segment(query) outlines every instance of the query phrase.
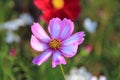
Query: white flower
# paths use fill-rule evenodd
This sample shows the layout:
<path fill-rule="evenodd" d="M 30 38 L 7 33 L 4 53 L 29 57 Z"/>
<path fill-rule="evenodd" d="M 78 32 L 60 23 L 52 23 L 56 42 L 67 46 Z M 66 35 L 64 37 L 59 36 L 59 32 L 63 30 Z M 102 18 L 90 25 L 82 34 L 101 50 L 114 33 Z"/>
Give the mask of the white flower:
<path fill-rule="evenodd" d="M 27 25 L 31 25 L 33 23 L 33 19 L 31 15 L 27 13 L 23 13 L 19 16 L 20 17 L 13 20 L 8 21 L 2 24 L 0 24 L 0 31 L 2 29 L 6 29 L 7 31 L 6 35 L 7 34 L 6 38 L 6 42 L 10 44 L 10 43 L 15 42 L 19 42 L 20 41 L 20 37 L 16 34 L 13 33 L 13 31 L 18 30 L 19 27 Z"/>
<path fill-rule="evenodd" d="M 102 75 L 99 77 L 99 80 L 107 80 L 106 76 Z"/>
<path fill-rule="evenodd" d="M 92 76 L 90 72 L 87 71 L 85 67 L 82 67 L 78 70 L 80 75 L 84 76 L 85 78 L 85 80 L 90 80 L 91 76 Z M 85 77 L 85 76 L 86 76 L 87 77 Z"/>
<path fill-rule="evenodd" d="M 92 75 L 91 80 L 97 80 L 99 79 L 95 76 L 93 76 Z"/>
<path fill-rule="evenodd" d="M 23 25 L 23 26 L 26 25 L 31 25 L 33 23 L 33 19 L 31 15 L 27 13 L 22 13 L 19 18 L 20 19 L 24 22 Z"/>
<path fill-rule="evenodd" d="M 33 22 L 33 18 L 29 15 L 31 14 L 26 13 L 22 13 L 19 17 L 19 18 L 9 21 L 6 22 L 2 24 L 0 24 L 0 29 L 5 29 L 15 31 L 13 30 L 18 30 L 19 27 L 27 25 L 31 25 Z"/>
<path fill-rule="evenodd" d="M 4 23 L 3 26 L 4 29 L 10 30 L 15 31 L 13 30 L 18 30 L 18 29 L 21 25 L 22 23 L 23 25 L 23 21 L 20 19 L 14 19 L 16 20 L 9 21 Z"/>
<path fill-rule="evenodd" d="M 86 30 L 91 33 L 94 33 L 96 31 L 97 23 L 98 22 L 93 21 L 92 22 L 90 18 L 86 18 L 84 21 L 83 25 Z"/>
<path fill-rule="evenodd" d="M 70 74 L 68 75 L 66 75 L 66 80 L 107 80 L 106 76 L 103 75 L 99 77 L 92 75 L 91 73 L 87 71 L 85 67 L 82 67 L 78 69 L 77 68 L 73 68 L 70 70 Z"/>
<path fill-rule="evenodd" d="M 70 71 L 70 75 L 66 75 L 66 79 L 69 80 L 90 80 L 91 78 L 91 74 L 88 72 L 87 71 L 84 67 L 82 67 L 78 69 L 76 68 L 72 68 Z"/>
<path fill-rule="evenodd" d="M 20 37 L 19 36 L 14 34 L 12 31 L 8 31 L 7 34 L 6 38 L 6 42 L 10 44 L 14 42 L 19 42 L 20 41 Z"/>

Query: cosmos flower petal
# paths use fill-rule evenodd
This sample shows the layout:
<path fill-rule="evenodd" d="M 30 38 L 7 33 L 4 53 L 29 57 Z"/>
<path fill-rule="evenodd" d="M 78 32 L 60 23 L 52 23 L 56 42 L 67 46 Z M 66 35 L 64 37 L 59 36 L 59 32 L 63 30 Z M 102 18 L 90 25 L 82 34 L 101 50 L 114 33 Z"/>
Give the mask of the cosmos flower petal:
<path fill-rule="evenodd" d="M 50 38 L 42 27 L 42 26 L 39 25 L 39 23 L 34 23 L 31 27 L 31 28 L 33 35 L 41 41 L 48 43 L 50 40 Z"/>
<path fill-rule="evenodd" d="M 79 32 L 78 32 L 74 34 L 70 37 L 63 41 L 62 44 L 63 45 L 76 44 L 81 45 L 79 44 L 83 43 L 85 34 L 84 33 L 83 31 Z"/>
<path fill-rule="evenodd" d="M 49 58 L 52 54 L 52 50 L 46 50 L 45 52 L 38 56 L 33 59 L 32 63 L 35 64 L 40 65 L 48 60 Z"/>
<path fill-rule="evenodd" d="M 52 67 L 54 68 L 58 65 L 62 64 L 66 64 L 66 62 L 64 58 L 61 53 L 57 50 L 53 53 L 52 60 Z"/>
<path fill-rule="evenodd" d="M 49 46 L 45 43 L 41 42 L 33 35 L 31 37 L 30 43 L 32 48 L 37 51 L 43 51 L 47 49 L 48 47 Z"/>
<path fill-rule="evenodd" d="M 61 45 L 60 50 L 65 57 L 70 58 L 74 56 L 75 55 L 76 55 L 78 47 L 78 45 L 76 44 L 71 44 L 66 46 L 62 46 Z"/>
<path fill-rule="evenodd" d="M 52 55 L 52 67 L 54 68 L 58 65 L 62 64 L 66 64 L 66 59 L 65 61 L 64 56 L 68 58 L 70 58 L 74 56 L 77 52 L 78 46 L 79 44 L 83 43 L 85 34 L 84 34 L 83 30 L 82 32 L 78 32 L 72 35 L 71 34 L 73 33 L 74 27 L 73 22 L 71 20 L 64 18 L 62 21 L 58 18 L 53 18 L 50 22 L 48 28 L 49 34 L 50 32 L 50 38 L 45 31 L 38 23 L 34 23 L 31 27 L 32 33 L 33 33 L 31 37 L 31 44 L 32 48 L 36 50 L 37 51 L 44 51 L 43 54 L 40 55 L 34 58 L 32 62 L 34 64 L 40 65 L 48 60 L 51 55 Z"/>
<path fill-rule="evenodd" d="M 52 18 L 54 19 L 50 20 L 50 22 L 48 26 L 48 29 L 50 34 L 52 38 L 57 38 L 58 37 L 61 30 L 61 20 L 58 18 Z"/>
<path fill-rule="evenodd" d="M 64 18 L 61 24 L 61 28 L 62 28 L 60 32 L 61 32 L 59 36 L 59 38 L 63 40 L 64 39 L 68 37 L 72 34 L 74 29 L 74 25 L 72 21 L 69 19 Z"/>

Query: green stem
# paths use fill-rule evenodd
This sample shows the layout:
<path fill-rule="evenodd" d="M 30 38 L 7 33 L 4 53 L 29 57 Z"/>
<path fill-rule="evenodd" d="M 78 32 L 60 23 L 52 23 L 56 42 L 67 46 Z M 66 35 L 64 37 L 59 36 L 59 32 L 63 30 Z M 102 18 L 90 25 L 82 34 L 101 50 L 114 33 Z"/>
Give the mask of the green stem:
<path fill-rule="evenodd" d="M 66 80 L 63 68 L 61 64 L 60 63 L 60 68 L 62 72 L 64 79 L 65 80 Z"/>

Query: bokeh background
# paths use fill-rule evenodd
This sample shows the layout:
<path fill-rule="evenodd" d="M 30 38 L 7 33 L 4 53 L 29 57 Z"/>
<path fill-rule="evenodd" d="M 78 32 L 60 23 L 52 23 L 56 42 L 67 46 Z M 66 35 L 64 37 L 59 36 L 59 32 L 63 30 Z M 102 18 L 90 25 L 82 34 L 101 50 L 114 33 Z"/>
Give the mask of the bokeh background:
<path fill-rule="evenodd" d="M 75 26 L 75 30 L 74 32 L 80 31 L 84 31 L 86 35 L 85 40 L 83 44 L 79 46 L 79 51 L 78 49 L 77 55 L 69 59 L 66 58 L 67 62 L 67 64 L 63 66 L 66 76 L 67 77 L 73 76 L 74 74 L 70 75 L 72 74 L 70 72 L 72 68 L 81 69 L 79 68 L 84 67 L 86 70 L 83 70 L 79 76 L 83 77 L 76 80 L 92 80 L 93 77 L 99 78 L 102 74 L 107 79 L 100 79 L 103 80 L 120 80 L 120 0 L 80 0 L 79 3 L 81 6 L 81 11 L 79 16 L 77 20 L 74 21 Z M 51 59 L 39 66 L 32 64 L 32 59 L 39 54 L 39 53 L 33 50 L 30 45 L 31 29 L 31 25 L 35 22 L 39 22 L 47 31 L 47 26 L 48 24 L 41 20 L 40 19 L 39 17 L 42 13 L 42 11 L 40 10 L 34 5 L 32 0 L 0 0 L 0 80 L 64 80 L 64 79 L 59 66 L 55 67 L 57 68 L 52 68 L 51 63 Z M 89 72 L 91 78 L 87 79 L 85 77 L 89 76 L 85 74 L 83 74 L 87 70 L 88 73 Z M 75 80 L 75 79 L 67 79 L 70 80 Z M 73 72 L 76 74 L 74 71 Z"/>

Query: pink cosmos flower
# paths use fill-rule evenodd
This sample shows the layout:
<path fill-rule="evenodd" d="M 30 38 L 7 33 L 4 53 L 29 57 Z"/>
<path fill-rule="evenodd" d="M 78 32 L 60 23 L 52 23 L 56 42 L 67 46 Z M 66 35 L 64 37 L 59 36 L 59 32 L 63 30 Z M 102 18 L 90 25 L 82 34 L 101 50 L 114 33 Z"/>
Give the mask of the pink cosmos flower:
<path fill-rule="evenodd" d="M 54 18 L 52 19 L 51 19 L 49 24 L 48 26 L 48 30 L 50 34 L 50 36 L 48 36 L 48 35 L 42 27 L 42 26 L 37 23 L 34 23 L 31 27 L 31 28 L 33 35 L 31 37 L 31 42 L 30 40 L 31 47 L 35 50 L 39 52 L 43 51 L 44 52 L 40 55 L 39 55 L 33 59 L 32 63 L 35 64 L 40 65 L 44 62 L 48 60 L 51 55 L 52 57 L 52 66 L 53 68 L 60 64 L 66 64 L 66 62 L 63 56 L 68 57 L 66 58 L 70 58 L 72 57 L 77 53 L 78 45 L 81 45 L 79 44 L 83 43 L 85 34 L 84 33 L 83 31 L 79 32 L 76 33 L 72 35 L 74 29 L 74 25 L 72 21 L 69 19 L 63 18 L 65 19 L 61 20 L 58 18 Z"/>

